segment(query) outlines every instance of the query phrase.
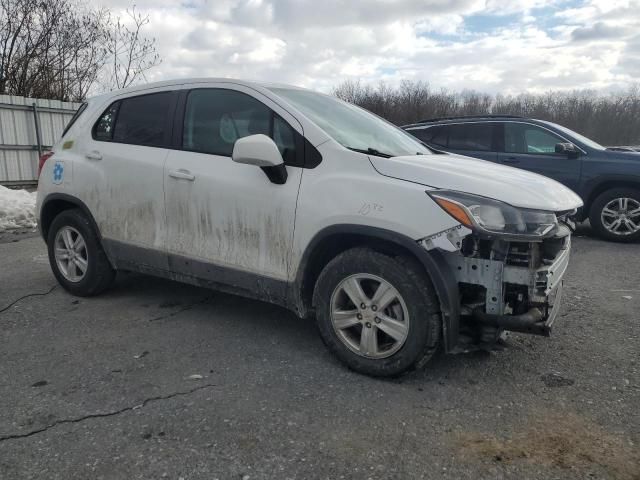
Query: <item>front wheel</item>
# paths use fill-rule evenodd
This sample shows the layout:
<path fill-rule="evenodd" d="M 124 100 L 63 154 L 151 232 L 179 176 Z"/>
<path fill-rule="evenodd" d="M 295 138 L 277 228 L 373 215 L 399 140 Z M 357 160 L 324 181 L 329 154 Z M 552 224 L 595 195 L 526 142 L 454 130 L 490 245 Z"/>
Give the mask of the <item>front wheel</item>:
<path fill-rule="evenodd" d="M 366 248 L 356 248 L 342 253 L 330 261 L 319 276 L 314 293 L 314 303 L 319 331 L 326 347 L 351 369 L 368 375 L 385 377 L 396 376 L 425 364 L 435 354 L 440 338 L 441 319 L 439 304 L 432 284 L 422 269 L 413 260 L 400 257 L 391 257 Z"/>
<path fill-rule="evenodd" d="M 591 225 L 599 236 L 603 239 L 620 242 L 629 242 L 640 240 L 640 190 L 629 188 L 614 188 L 601 194 L 596 198 L 591 207 L 589 217 Z"/>

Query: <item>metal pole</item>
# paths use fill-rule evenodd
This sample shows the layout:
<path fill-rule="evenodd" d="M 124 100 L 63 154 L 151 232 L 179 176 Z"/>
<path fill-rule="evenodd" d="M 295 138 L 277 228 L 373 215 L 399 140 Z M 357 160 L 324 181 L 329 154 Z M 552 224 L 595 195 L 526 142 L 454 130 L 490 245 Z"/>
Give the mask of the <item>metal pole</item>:
<path fill-rule="evenodd" d="M 36 103 L 33 103 L 32 106 L 34 117 L 36 136 L 37 145 L 39 157 L 42 156 L 43 151 L 42 147 L 41 134 L 39 116 L 37 107 Z"/>

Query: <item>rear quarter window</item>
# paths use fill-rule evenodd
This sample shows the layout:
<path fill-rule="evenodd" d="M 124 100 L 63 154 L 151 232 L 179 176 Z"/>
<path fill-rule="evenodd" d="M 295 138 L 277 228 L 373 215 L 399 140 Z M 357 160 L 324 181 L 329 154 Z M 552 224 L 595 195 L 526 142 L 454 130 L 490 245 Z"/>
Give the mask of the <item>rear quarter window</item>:
<path fill-rule="evenodd" d="M 120 102 L 116 102 L 111 104 L 100 117 L 96 123 L 93 130 L 93 138 L 97 140 L 108 141 L 112 140 L 113 136 L 113 129 L 117 112 Z"/>

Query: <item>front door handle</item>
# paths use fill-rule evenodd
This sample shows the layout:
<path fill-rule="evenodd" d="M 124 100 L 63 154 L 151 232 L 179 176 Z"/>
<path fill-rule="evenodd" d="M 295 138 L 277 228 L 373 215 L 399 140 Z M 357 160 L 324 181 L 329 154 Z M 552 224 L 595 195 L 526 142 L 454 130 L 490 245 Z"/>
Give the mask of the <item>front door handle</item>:
<path fill-rule="evenodd" d="M 102 156 L 100 152 L 96 150 L 92 150 L 94 151 L 87 152 L 85 155 L 86 158 L 90 160 L 101 160 L 102 158 Z"/>
<path fill-rule="evenodd" d="M 193 181 L 195 180 L 195 176 L 188 171 L 189 170 L 180 169 L 178 170 L 173 170 L 169 171 L 169 176 L 176 179 L 181 179 L 189 181 Z"/>
<path fill-rule="evenodd" d="M 516 164 L 520 162 L 520 161 L 518 158 L 514 157 L 510 157 L 503 159 L 504 164 L 505 163 L 512 164 Z"/>

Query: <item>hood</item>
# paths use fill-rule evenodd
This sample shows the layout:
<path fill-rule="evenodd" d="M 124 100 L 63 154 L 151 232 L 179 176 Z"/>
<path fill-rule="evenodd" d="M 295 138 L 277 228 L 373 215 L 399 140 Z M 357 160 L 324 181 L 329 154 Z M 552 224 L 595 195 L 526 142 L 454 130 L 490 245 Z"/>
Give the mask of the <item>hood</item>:
<path fill-rule="evenodd" d="M 634 147 L 607 147 L 605 150 L 608 152 L 612 152 L 621 153 L 623 158 L 640 158 L 640 147 Z M 631 157 L 627 157 L 627 155 L 631 155 Z"/>
<path fill-rule="evenodd" d="M 496 199 L 517 207 L 553 211 L 564 211 L 582 206 L 582 201 L 573 191 L 552 179 L 523 170 L 469 157 L 452 154 L 435 154 L 384 158 L 372 156 L 369 157 L 375 169 L 382 175 L 421 184 L 439 189 L 445 189 L 468 193 Z"/>
<path fill-rule="evenodd" d="M 604 153 L 605 153 L 604 159 L 609 160 L 623 160 L 640 161 L 640 152 L 630 151 L 622 151 L 606 149 Z"/>

